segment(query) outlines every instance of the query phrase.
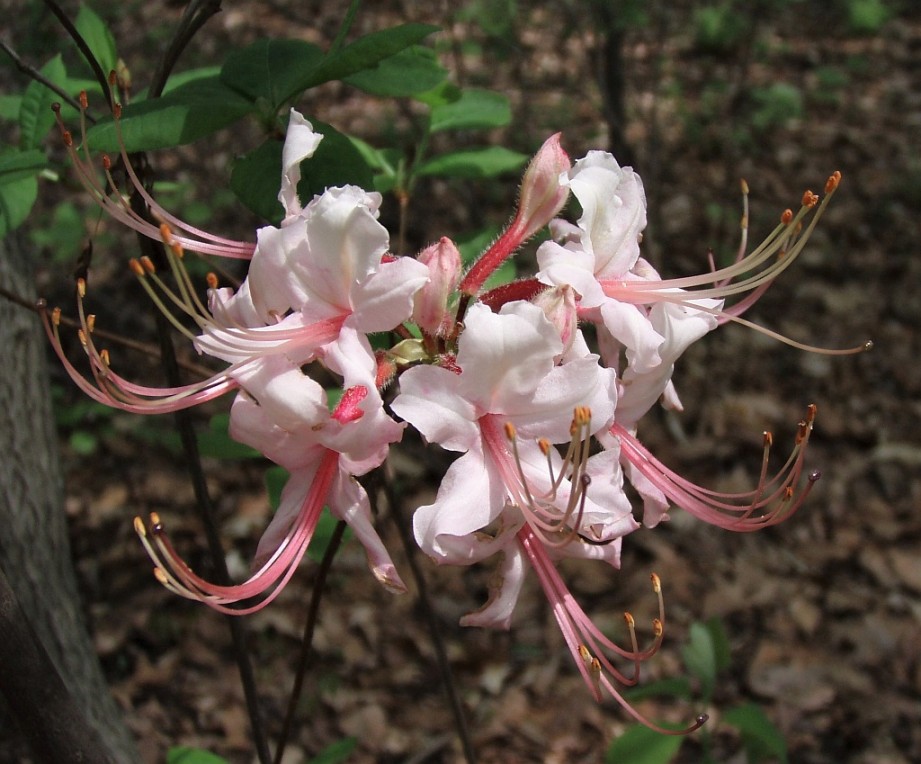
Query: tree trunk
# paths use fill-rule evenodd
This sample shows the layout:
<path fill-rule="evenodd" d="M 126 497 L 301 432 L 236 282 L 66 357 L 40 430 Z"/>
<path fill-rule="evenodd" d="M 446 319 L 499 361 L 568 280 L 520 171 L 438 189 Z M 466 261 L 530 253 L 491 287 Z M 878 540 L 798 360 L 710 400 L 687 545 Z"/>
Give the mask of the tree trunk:
<path fill-rule="evenodd" d="M 71 556 L 63 505 L 62 477 L 52 419 L 46 361 L 46 342 L 37 316 L 0 297 L 0 467 L 0 564 L 27 619 L 77 705 L 119 762 L 139 761 L 137 750 L 107 687 L 85 625 Z M 34 292 L 30 263 L 14 234 L 0 242 L 0 284 L 11 292 L 32 299 Z M 33 682 L 42 683 L 41 674 Z"/>

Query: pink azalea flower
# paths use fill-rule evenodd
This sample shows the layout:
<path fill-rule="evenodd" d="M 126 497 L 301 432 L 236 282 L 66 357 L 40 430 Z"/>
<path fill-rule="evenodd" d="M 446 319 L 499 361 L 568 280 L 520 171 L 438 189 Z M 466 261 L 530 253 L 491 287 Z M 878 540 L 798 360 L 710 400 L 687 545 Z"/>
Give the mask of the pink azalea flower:
<path fill-rule="evenodd" d="M 260 384 L 271 375 L 260 367 L 276 355 L 295 367 L 312 361 L 323 347 L 336 341 L 342 329 L 349 326 L 363 333 L 390 330 L 411 316 L 414 294 L 428 281 L 428 268 L 411 258 L 387 258 L 389 235 L 376 219 L 381 197 L 353 186 L 329 189 L 303 207 L 296 195 L 300 161 L 312 154 L 321 138 L 300 114 L 292 110 L 284 150 L 280 198 L 286 214 L 280 228 L 267 226 L 259 230 L 249 273 L 239 290 L 219 289 L 213 278 L 208 307 L 203 306 L 180 260 L 187 237 L 176 235 L 166 223 L 157 230 L 165 245 L 179 289 L 170 288 L 156 273 L 150 261 L 131 263 L 144 288 L 178 330 L 194 342 L 199 351 L 229 362 L 229 368 L 205 380 L 180 388 L 162 389 L 135 385 L 110 369 L 108 354 L 96 348 L 82 305 L 86 285 L 81 283 L 78 298 L 83 329 L 81 339 L 89 360 L 94 383 L 84 378 L 67 360 L 61 347 L 54 314 L 45 317 L 46 329 L 59 356 L 78 385 L 92 397 L 113 406 L 138 413 L 161 413 L 199 404 L 239 387 L 245 381 L 251 394 L 261 399 L 266 394 Z M 197 336 L 181 319 L 191 319 L 201 333 Z"/>
<path fill-rule="evenodd" d="M 305 554 L 324 505 L 329 507 L 334 516 L 346 521 L 367 551 L 371 572 L 390 591 L 401 592 L 406 589 L 372 523 L 367 493 L 354 478 L 382 464 L 391 444 L 401 438 L 404 425 L 394 422 L 385 412 L 375 385 L 376 361 L 365 337 L 353 329 L 345 328 L 339 341 L 324 350 L 324 364 L 342 376 L 345 393 L 330 415 L 324 390 L 314 380 L 276 358 L 267 361 L 264 368 L 270 379 L 263 387 L 271 394 L 259 403 L 246 393 L 238 394 L 231 412 L 232 437 L 257 449 L 291 473 L 283 492 L 278 510 L 259 543 L 253 563 L 254 573 L 246 582 L 231 586 L 216 586 L 193 573 L 176 552 L 155 515 L 148 530 L 138 518 L 134 525 L 156 566 L 156 576 L 168 588 L 182 596 L 200 601 L 223 613 L 246 614 L 262 608 L 279 594 Z M 245 604 L 254 597 L 263 597 L 256 604 Z"/>
<path fill-rule="evenodd" d="M 603 653 L 619 655 L 637 664 L 656 651 L 622 650 L 603 638 L 571 597 L 552 565 L 564 556 L 597 559 L 619 567 L 621 538 L 638 527 L 625 494 L 617 447 L 589 456 L 591 437 L 610 427 L 616 399 L 616 375 L 585 350 L 571 353 L 558 365 L 563 348 L 559 332 L 536 305 L 514 301 L 495 314 L 479 303 L 469 309 L 453 367 L 416 366 L 401 376 L 401 391 L 391 407 L 432 442 L 463 454 L 449 467 L 433 504 L 415 510 L 414 533 L 421 548 L 440 563 L 471 564 L 501 551 L 502 561 L 498 580 L 485 607 L 463 618 L 462 624 L 508 628 L 528 564 L 536 570 L 574 657 L 594 694 L 602 687 L 613 690 L 607 676 L 626 681 Z M 569 444 L 563 456 L 552 444 Z M 599 669 L 607 673 L 603 680 L 595 669 L 596 651 Z M 572 347 L 585 348 L 581 337 Z"/>

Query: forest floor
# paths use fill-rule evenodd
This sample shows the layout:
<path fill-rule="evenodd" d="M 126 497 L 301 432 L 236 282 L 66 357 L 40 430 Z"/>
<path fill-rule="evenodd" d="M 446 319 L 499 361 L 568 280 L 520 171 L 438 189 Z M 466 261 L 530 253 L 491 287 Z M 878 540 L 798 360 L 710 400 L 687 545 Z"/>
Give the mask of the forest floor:
<path fill-rule="evenodd" d="M 742 327 L 727 326 L 699 341 L 679 362 L 674 379 L 686 411 L 650 414 L 638 433 L 658 458 L 699 484 L 732 491 L 757 481 L 763 430 L 772 430 L 781 453 L 810 402 L 819 410 L 807 464 L 824 473 L 801 513 L 774 529 L 739 536 L 702 524 L 677 509 L 668 525 L 626 538 L 621 571 L 567 564 L 563 573 L 583 607 L 618 634 L 621 612 L 631 609 L 643 634 L 654 609 L 647 578 L 654 570 L 664 582 L 668 623 L 664 648 L 647 666 L 649 679 L 684 675 L 681 653 L 692 623 L 718 617 L 729 636 L 731 659 L 709 708 L 642 701 L 644 712 L 681 721 L 707 710 L 715 761 L 744 762 L 736 732 L 720 722 L 721 711 L 746 702 L 757 703 L 785 736 L 792 763 L 907 764 L 921 759 L 921 227 L 921 12 L 904 10 L 868 34 L 847 21 L 848 3 L 779 3 L 726 38 L 705 38 L 691 2 L 647 4 L 646 24 L 628 27 L 623 38 L 626 119 L 623 136 L 647 191 L 651 216 L 643 248 L 663 276 L 694 274 L 706 267 L 707 249 L 729 257 L 737 245 L 741 178 L 751 187 L 753 242 L 769 231 L 780 212 L 838 168 L 845 179 L 802 258 L 764 297 L 748 318 L 797 340 L 824 347 L 851 347 L 873 338 L 873 352 L 839 358 L 800 351 Z M 219 615 L 173 596 L 156 582 L 132 528 L 132 517 L 158 511 L 194 564 L 204 546 L 182 461 L 119 414 L 99 420 L 93 454 L 79 455 L 71 445 L 77 422 L 62 432 L 73 549 L 96 644 L 112 687 L 147 762 L 160 762 L 171 745 L 201 746 L 240 764 L 254 760 L 226 625 Z M 321 609 L 311 667 L 287 763 L 298 764 L 346 735 L 358 738 L 354 762 L 453 762 L 462 760 L 415 590 L 395 598 L 367 576 L 361 547 L 353 541 L 337 557 Z M 442 570 L 421 558 L 480 762 L 596 762 L 629 720 L 612 701 L 598 706 L 585 691 L 539 588 L 530 580 L 508 633 L 459 628 L 457 618 L 482 604 L 492 566 Z M 522 4 L 510 27 L 484 30 L 481 16 L 434 3 L 368 3 L 356 21 L 356 34 L 406 20 L 439 24 L 439 53 L 458 83 L 498 90 L 512 98 L 513 124 L 488 136 L 489 142 L 531 152 L 558 129 L 573 158 L 612 142 L 600 82 L 603 35 L 582 1 Z M 277 735 L 289 692 L 316 563 L 306 561 L 276 603 L 246 620 L 269 736 Z M 505 220 L 514 201 L 514 180 L 492 186 L 433 182 L 420 188 L 410 208 L 409 248 Z M 266 35 L 332 40 L 338 10 L 256 0 L 227 6 L 192 42 L 196 58 L 217 63 L 222 47 Z M 205 462 L 231 563 L 242 570 L 268 518 L 261 461 Z M 339 85 L 304 106 L 308 113 L 374 143 L 407 125 L 405 113 Z M 205 201 L 244 136 L 234 134 L 215 144 L 154 156 L 161 176 L 188 180 Z M 177 11 L 148 4 L 124 11 L 114 30 L 139 84 L 154 56 L 137 37 L 139 30 L 162 29 Z M 425 457 L 413 443 L 392 465 L 403 478 L 402 513 L 430 500 L 446 457 Z M 377 522 L 400 570 L 408 570 L 389 507 Z M 40 274 L 40 288 L 52 293 L 64 270 L 51 264 Z M 683 745 L 678 762 L 702 760 L 698 735 Z M 137 313 L 121 329 L 143 324 Z"/>

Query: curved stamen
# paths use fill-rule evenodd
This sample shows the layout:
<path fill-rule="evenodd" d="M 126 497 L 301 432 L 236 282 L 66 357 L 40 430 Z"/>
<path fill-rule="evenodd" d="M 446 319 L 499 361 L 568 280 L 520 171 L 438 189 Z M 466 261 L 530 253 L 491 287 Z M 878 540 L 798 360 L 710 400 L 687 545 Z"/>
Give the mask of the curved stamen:
<path fill-rule="evenodd" d="M 220 585 L 209 582 L 194 573 L 174 548 L 157 514 L 151 513 L 149 527 L 139 518 L 135 518 L 134 527 L 147 553 L 155 565 L 154 572 L 159 582 L 171 591 L 186 598 L 199 601 L 220 612 L 235 615 L 245 615 L 262 609 L 276 598 L 295 572 L 311 540 L 338 467 L 338 453 L 329 450 L 323 456 L 296 518 L 279 546 L 272 555 L 246 582 L 235 585 Z M 264 599 L 253 605 L 239 606 L 243 602 L 264 595 Z"/>
<path fill-rule="evenodd" d="M 544 545 L 529 526 L 525 525 L 518 533 L 517 538 L 537 574 L 574 661 L 588 687 L 597 701 L 601 702 L 604 690 L 611 695 L 635 720 L 660 733 L 672 735 L 691 733 L 707 721 L 706 715 L 699 715 L 694 723 L 681 730 L 670 730 L 659 725 L 640 714 L 614 685 L 611 679 L 623 685 L 633 686 L 640 680 L 640 664 L 654 655 L 661 646 L 664 632 L 664 605 L 658 576 L 652 575 L 653 588 L 658 597 L 660 616 L 652 622 L 655 636 L 652 648 L 642 652 L 637 650 L 633 618 L 628 612 L 625 617 L 633 649 L 628 650 L 619 646 L 604 635 L 584 612 L 566 586 L 549 557 Z M 633 662 L 633 676 L 626 676 L 614 666 L 609 654 Z"/>
<path fill-rule="evenodd" d="M 485 417 L 481 421 L 484 437 L 498 467 L 505 477 L 505 482 L 510 494 L 532 528 L 549 547 L 563 547 L 578 538 L 585 538 L 581 526 L 591 478 L 585 473 L 590 451 L 591 427 L 591 411 L 586 407 L 577 407 L 574 411 L 570 432 L 572 437 L 558 469 L 554 467 L 552 445 L 545 438 L 537 441 L 538 448 L 547 460 L 547 482 L 539 488 L 527 477 L 519 449 L 516 429 L 510 421 L 503 425 L 504 438 L 511 453 L 511 468 L 505 459 L 506 448 L 497 453 L 491 435 L 492 422 L 485 421 L 496 417 Z M 569 488 L 565 506 L 558 507 L 558 494 L 564 483 Z"/>
<path fill-rule="evenodd" d="M 66 127 L 60 114 L 60 104 L 54 104 L 52 108 L 68 154 L 72 161 L 77 177 L 99 206 L 117 221 L 153 239 L 159 238 L 158 226 L 153 224 L 133 210 L 118 186 L 111 172 L 112 163 L 108 156 L 102 155 L 102 170 L 107 184 L 101 184 L 92 160 L 86 133 L 86 97 L 84 92 L 81 96 L 81 152 L 74 145 L 73 136 Z M 155 219 L 167 222 L 182 233 L 177 238 L 187 249 L 201 253 L 248 260 L 255 250 L 255 243 L 232 240 L 209 233 L 177 218 L 162 207 L 147 190 L 134 169 L 123 140 L 120 125 L 120 107 L 114 103 L 112 109 L 120 155 L 133 189 L 140 195 Z"/>
<path fill-rule="evenodd" d="M 609 431 L 620 440 L 622 458 L 628 461 L 656 486 L 669 500 L 700 519 L 728 530 L 748 532 L 780 523 L 798 510 L 821 475 L 817 470 L 809 474 L 805 485 L 797 492 L 796 488 L 802 475 L 806 449 L 816 413 L 815 405 L 811 405 L 804 420 L 800 422 L 794 446 L 786 462 L 771 479 L 767 478 L 768 460 L 772 444 L 772 436 L 765 432 L 762 462 L 758 483 L 752 491 L 735 493 L 717 492 L 694 484 L 669 469 L 653 456 L 628 430 L 616 423 Z"/>

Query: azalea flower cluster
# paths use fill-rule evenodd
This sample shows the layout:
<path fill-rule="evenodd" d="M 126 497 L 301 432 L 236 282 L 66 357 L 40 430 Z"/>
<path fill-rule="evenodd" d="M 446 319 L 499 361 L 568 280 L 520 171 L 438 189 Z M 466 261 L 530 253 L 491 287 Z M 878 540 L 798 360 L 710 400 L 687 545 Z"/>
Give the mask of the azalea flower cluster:
<path fill-rule="evenodd" d="M 217 586 L 194 573 L 173 548 L 158 516 L 135 526 L 164 586 L 225 613 L 248 613 L 265 606 L 279 593 L 302 559 L 324 506 L 350 526 L 364 547 L 373 576 L 392 592 L 406 589 L 373 523 L 367 494 L 357 478 L 380 466 L 410 425 L 429 442 L 459 454 L 444 476 L 433 503 L 416 508 L 413 521 L 417 544 L 435 562 L 467 566 L 495 556 L 498 568 L 488 602 L 462 619 L 464 625 L 508 628 L 528 569 L 536 573 L 579 671 L 596 699 L 610 693 L 637 718 L 654 727 L 624 700 L 617 685 L 636 683 L 641 663 L 655 653 L 663 639 L 664 615 L 660 581 L 652 576 L 659 607 L 650 647 L 639 647 L 632 617 L 626 614 L 630 645 L 623 648 L 603 634 L 577 604 L 556 567 L 565 558 L 591 559 L 619 568 L 623 539 L 642 525 L 652 528 L 667 518 L 673 503 L 709 523 L 739 531 L 756 530 L 787 518 L 800 507 L 819 473 L 804 474 L 804 456 L 816 411 L 812 406 L 799 425 L 789 458 L 779 472 L 768 474 L 771 435 L 765 434 L 761 478 L 748 493 L 723 494 L 697 486 L 660 463 L 637 438 L 637 423 L 655 403 L 682 408 L 671 377 L 677 360 L 691 344 L 727 320 L 748 323 L 740 316 L 797 257 L 841 177 L 829 178 L 823 201 L 808 191 L 798 212 L 786 211 L 773 232 L 749 253 L 746 226 L 736 262 L 693 278 L 663 279 L 639 253 L 647 213 L 641 178 L 605 152 L 593 151 L 572 164 L 555 134 L 540 148 L 523 177 L 517 213 L 501 235 L 465 273 L 457 247 L 445 237 L 411 258 L 391 255 L 387 230 L 377 221 L 381 196 L 351 185 L 329 189 L 309 201 L 297 197 L 300 167 L 323 139 L 300 114 L 292 110 L 283 155 L 281 225 L 258 229 L 255 245 L 214 237 L 171 216 L 146 192 L 123 155 L 131 179 L 160 225 L 131 210 L 103 159 L 106 182 L 101 184 L 89 150 L 64 133 L 77 173 L 104 209 L 121 222 L 163 240 L 173 279 L 164 279 L 148 259 L 130 263 L 148 293 L 199 352 L 226 363 L 222 372 L 186 387 L 162 389 L 137 385 L 113 371 L 109 354 L 94 341 L 94 318 L 84 311 L 85 282 L 79 282 L 80 337 L 92 371 L 89 379 L 70 363 L 60 344 L 60 311 L 45 311 L 46 329 L 63 363 L 82 389 L 97 400 L 139 414 L 174 411 L 235 391 L 229 433 L 290 472 L 278 509 L 260 541 L 249 580 L 233 586 Z M 207 301 L 202 301 L 181 262 L 184 251 L 251 259 L 248 275 L 237 289 L 223 287 L 210 275 Z M 484 291 L 486 279 L 529 238 L 549 225 L 551 237 L 537 249 L 537 275 Z M 321 367 L 342 383 L 337 400 L 307 372 Z M 582 211 L 574 223 L 556 217 L 572 195 Z M 628 481 L 644 502 L 638 521 L 624 488 Z M 395 339 L 391 347 L 374 351 L 368 336 L 382 332 Z M 633 665 L 626 674 L 615 663 Z"/>

